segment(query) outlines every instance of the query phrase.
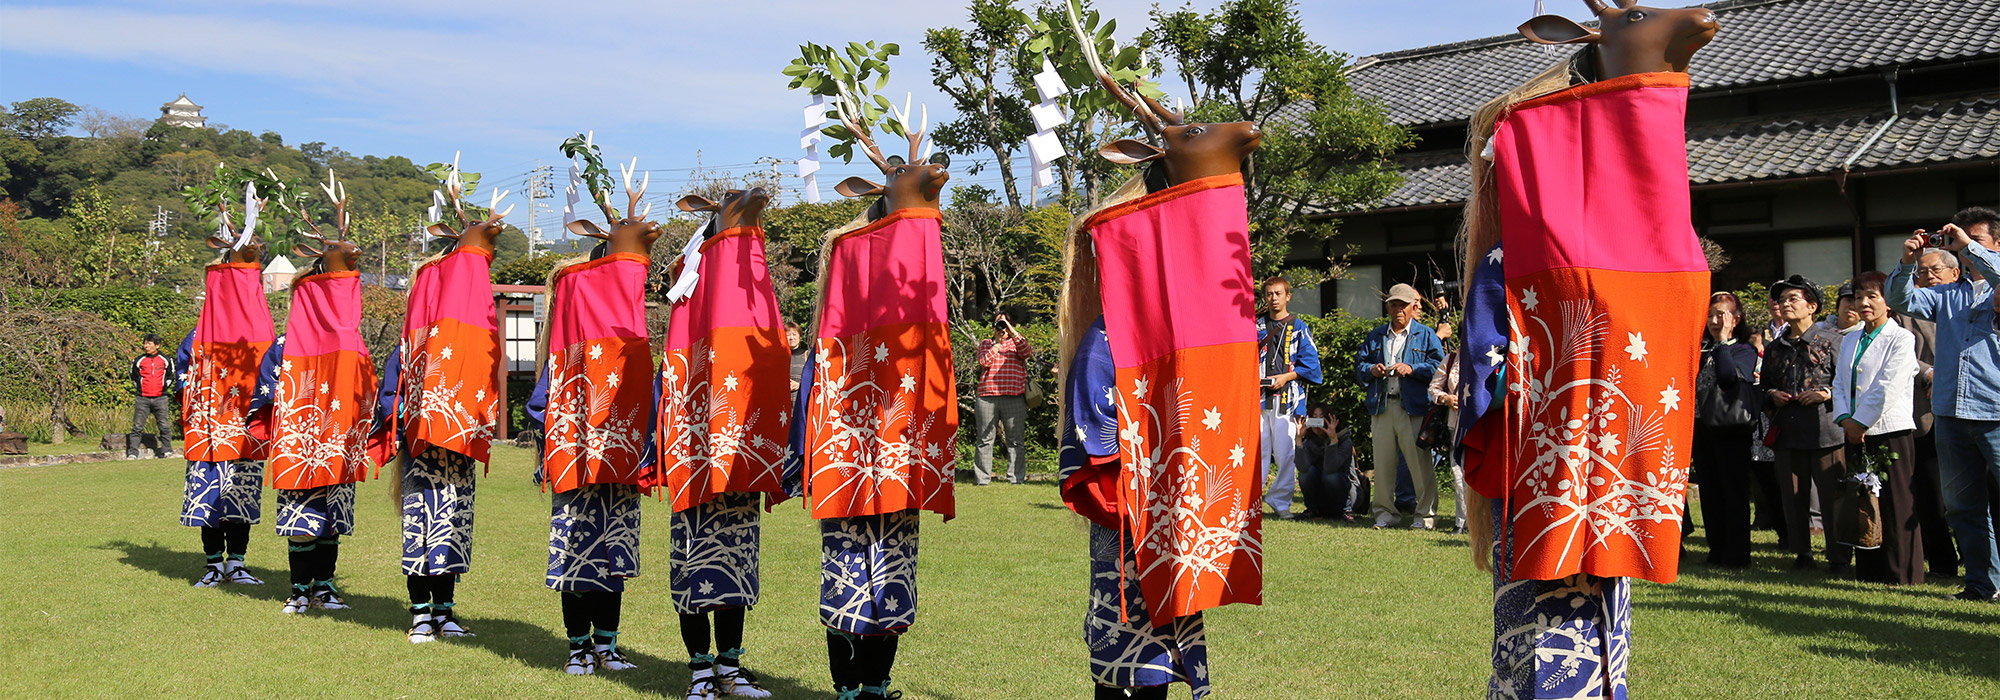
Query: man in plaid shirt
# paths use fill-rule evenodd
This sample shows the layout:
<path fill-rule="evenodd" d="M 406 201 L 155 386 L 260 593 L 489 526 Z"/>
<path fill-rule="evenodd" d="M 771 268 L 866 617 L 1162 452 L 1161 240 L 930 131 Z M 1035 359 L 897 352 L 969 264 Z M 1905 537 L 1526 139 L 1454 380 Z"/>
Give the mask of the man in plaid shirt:
<path fill-rule="evenodd" d="M 1015 329 L 1006 313 L 1002 312 L 995 316 L 992 336 L 981 341 L 977 352 L 981 371 L 975 406 L 975 416 L 978 442 L 974 457 L 974 480 L 977 485 L 987 485 L 992 479 L 992 452 L 998 429 L 1004 426 L 1010 462 L 1009 481 L 1015 485 L 1025 481 L 1024 423 L 1028 407 L 1025 398 L 1028 376 L 1028 361 L 1034 352 L 1028 341 Z"/>

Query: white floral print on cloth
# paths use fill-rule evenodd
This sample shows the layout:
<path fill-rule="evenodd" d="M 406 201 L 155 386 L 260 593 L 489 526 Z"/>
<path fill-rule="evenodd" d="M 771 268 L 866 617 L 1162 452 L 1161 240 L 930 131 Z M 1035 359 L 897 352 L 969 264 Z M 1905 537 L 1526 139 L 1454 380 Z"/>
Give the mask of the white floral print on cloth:
<path fill-rule="evenodd" d="M 275 489 L 278 512 L 276 520 L 276 535 L 288 537 L 301 536 L 321 537 L 352 534 L 356 487 L 353 483 L 347 483 L 301 490 Z"/>
<path fill-rule="evenodd" d="M 823 518 L 916 508 L 952 515 L 952 480 L 955 474 L 957 421 L 954 389 L 950 385 L 949 344 L 928 340 L 925 333 L 938 330 L 924 326 L 899 335 L 869 333 L 843 338 L 819 338 L 810 403 L 805 453 L 811 470 L 808 479 L 814 517 Z"/>
<path fill-rule="evenodd" d="M 581 484 L 636 483 L 640 477 L 640 467 L 648 436 L 652 395 L 648 374 L 649 348 L 645 339 L 614 338 L 581 342 L 550 354 L 546 436 L 544 465 L 552 488 L 565 491 Z"/>
<path fill-rule="evenodd" d="M 434 447 L 407 460 L 402 479 L 402 572 L 406 575 L 430 576 L 468 573 L 473 537 L 474 500 L 477 464 L 471 457 Z"/>
<path fill-rule="evenodd" d="M 676 611 L 681 614 L 695 614 L 719 608 L 755 606 L 760 596 L 759 568 L 760 532 L 759 493 L 729 491 L 706 502 L 672 514 L 670 530 L 670 592 Z"/>
<path fill-rule="evenodd" d="M 182 397 L 185 455 L 196 456 L 215 454 L 245 456 L 260 454 L 264 446 L 251 435 L 248 424 L 249 410 L 257 374 L 255 367 L 239 370 L 235 381 L 229 381 L 229 369 L 211 355 L 197 350 L 190 361 L 195 365 L 184 374 L 189 384 Z"/>
<path fill-rule="evenodd" d="M 180 523 L 192 527 L 214 527 L 226 523 L 260 523 L 263 488 L 263 464 L 254 460 L 233 460 L 218 462 L 198 461 L 188 462 Z"/>
<path fill-rule="evenodd" d="M 360 480 L 371 461 L 367 451 L 377 384 L 369 367 L 360 370 L 344 365 L 354 357 L 335 354 L 322 357 L 285 357 L 280 365 L 279 386 L 273 408 L 277 430 L 271 445 L 271 468 L 276 471 L 273 479 L 280 485 Z M 366 355 L 359 355 L 359 362 L 367 362 Z"/>
<path fill-rule="evenodd" d="M 638 487 L 626 484 L 591 484 L 553 495 L 549 548 L 549 563 L 545 582 L 548 588 L 560 591 L 624 591 L 624 579 L 639 576 L 640 502 Z"/>
<path fill-rule="evenodd" d="M 1091 560 L 1088 608 L 1086 612 L 1083 639 L 1090 653 L 1091 678 L 1099 685 L 1128 688 L 1157 686 L 1177 682 L 1189 683 L 1193 699 L 1205 698 L 1210 692 L 1203 619 L 1201 613 L 1176 618 L 1164 625 L 1154 626 L 1141 597 L 1136 557 L 1117 531 L 1094 524 L 1089 527 Z"/>
<path fill-rule="evenodd" d="M 821 519 L 822 543 L 821 621 L 825 626 L 848 633 L 862 635 L 901 634 L 915 621 L 919 510 L 909 509 L 881 515 Z"/>
<path fill-rule="evenodd" d="M 1558 580 L 1508 580 L 1503 574 L 1513 558 L 1513 547 L 1496 510 L 1494 557 L 1495 583 L 1493 668 L 1488 695 L 1492 700 L 1609 698 L 1615 700 L 1627 699 L 1627 673 L 1630 649 L 1630 579 L 1574 574 Z"/>
<path fill-rule="evenodd" d="M 461 446 L 468 452 L 479 452 L 490 438 L 494 427 L 490 420 L 499 395 L 491 390 L 492 380 L 490 375 L 468 379 L 462 376 L 452 377 L 450 371 L 461 366 L 442 361 L 433 361 L 432 355 L 422 349 L 411 351 L 406 343 L 401 359 L 400 377 L 416 379 L 404 381 L 400 391 L 405 392 L 403 407 L 411 414 L 401 417 L 404 425 L 422 425 L 429 445 Z M 444 345 L 436 350 L 436 360 L 454 360 L 457 354 L 483 352 L 487 348 L 469 347 L 463 351 L 452 345 Z M 490 343 L 490 339 L 475 333 L 464 333 L 465 328 L 454 325 L 468 346 Z M 428 336 L 434 340 L 444 327 L 439 325 L 427 329 Z"/>

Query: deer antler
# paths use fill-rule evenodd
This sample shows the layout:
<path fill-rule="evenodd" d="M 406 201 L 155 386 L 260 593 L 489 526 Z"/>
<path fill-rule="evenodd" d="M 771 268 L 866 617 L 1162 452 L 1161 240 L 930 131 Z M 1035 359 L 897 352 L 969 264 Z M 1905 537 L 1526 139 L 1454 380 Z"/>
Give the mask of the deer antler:
<path fill-rule="evenodd" d="M 846 93 L 843 87 L 836 96 L 835 103 L 841 122 L 863 147 L 865 152 L 884 174 L 891 172 L 892 168 L 870 135 L 860 124 L 862 120 L 857 113 L 862 110 Z"/>
<path fill-rule="evenodd" d="M 921 109 L 921 120 L 915 131 L 909 131 L 910 104 L 912 97 L 911 93 L 906 93 L 906 102 L 902 109 L 896 113 L 897 121 L 903 125 L 906 136 L 909 140 L 909 161 L 913 164 L 921 161 L 929 156 L 931 149 L 926 143 L 925 137 L 928 126 L 928 116 L 927 105 L 918 105 Z"/>
<path fill-rule="evenodd" d="M 1149 111 L 1146 106 L 1121 87 L 1102 65 L 1096 50 L 1095 39 L 1085 34 L 1075 7 L 1069 0 L 1063 0 L 1072 30 L 1082 49 L 1093 73 L 1113 97 L 1133 111 L 1142 127 L 1156 137 L 1162 130 L 1160 118 Z"/>
<path fill-rule="evenodd" d="M 447 174 L 444 190 L 453 207 L 454 212 L 460 223 L 461 230 L 469 226 L 470 222 L 464 212 L 462 203 L 463 185 L 460 175 L 459 161 L 463 151 L 455 151 L 453 163 Z"/>
<path fill-rule="evenodd" d="M 1589 7 L 1593 14 L 1604 13 L 1612 8 L 1603 0 L 1584 0 L 1585 4 Z"/>
<path fill-rule="evenodd" d="M 319 186 L 334 207 L 334 217 L 333 224 L 338 237 L 342 239 L 347 239 L 350 225 L 350 221 L 347 210 L 347 199 L 343 183 L 339 182 L 333 169 L 328 167 L 328 181 Z M 315 234 L 320 233 L 316 226 L 312 226 Z"/>
<path fill-rule="evenodd" d="M 628 204 L 627 215 L 638 220 L 646 220 L 650 213 L 651 203 L 647 203 L 644 212 L 639 212 L 639 206 L 650 183 L 650 172 L 644 173 L 641 183 L 635 188 L 633 184 L 633 175 L 637 170 L 637 157 L 634 156 L 630 165 L 620 164 L 623 185 L 628 196 Z"/>

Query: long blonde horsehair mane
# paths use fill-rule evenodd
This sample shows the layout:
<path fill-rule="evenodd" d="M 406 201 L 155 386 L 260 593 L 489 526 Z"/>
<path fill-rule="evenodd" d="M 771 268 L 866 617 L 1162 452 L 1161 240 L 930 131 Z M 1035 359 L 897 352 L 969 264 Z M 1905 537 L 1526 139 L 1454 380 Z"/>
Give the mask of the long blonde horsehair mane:
<path fill-rule="evenodd" d="M 1059 442 L 1069 409 L 1066 404 L 1069 370 L 1076 351 L 1087 328 L 1103 311 L 1097 275 L 1097 261 L 1090 237 L 1083 227 L 1094 215 L 1111 207 L 1145 196 L 1147 192 L 1144 174 L 1140 172 L 1132 177 L 1096 206 L 1073 219 L 1063 245 L 1063 280 L 1058 309 L 1058 353 L 1056 363 L 1057 380 L 1054 391 L 1048 392 L 1058 406 L 1058 420 L 1055 428 Z"/>
<path fill-rule="evenodd" d="M 1462 263 L 1460 279 L 1468 282 L 1479 258 L 1499 241 L 1500 234 L 1492 181 L 1492 162 L 1482 155 L 1493 135 L 1496 126 L 1509 112 L 1514 105 L 1566 89 L 1575 83 L 1580 72 L 1579 65 L 1587 66 L 1593 58 L 1593 51 L 1584 50 L 1551 66 L 1522 84 L 1485 103 L 1475 111 L 1469 122 L 1466 154 L 1470 168 L 1471 194 L 1466 200 L 1457 242 Z M 1461 285 L 1462 291 L 1469 292 L 1470 284 Z"/>

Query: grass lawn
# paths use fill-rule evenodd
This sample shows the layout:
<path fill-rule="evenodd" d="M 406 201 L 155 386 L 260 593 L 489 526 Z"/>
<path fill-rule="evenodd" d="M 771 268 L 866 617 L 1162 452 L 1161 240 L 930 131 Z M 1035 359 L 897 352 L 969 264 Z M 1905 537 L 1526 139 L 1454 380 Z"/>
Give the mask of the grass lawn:
<path fill-rule="evenodd" d="M 361 485 L 356 535 L 343 541 L 339 579 L 354 609 L 289 617 L 279 613 L 286 580 L 284 547 L 270 529 L 271 491 L 247 561 L 265 586 L 192 589 L 201 564 L 197 531 L 177 525 L 183 463 L 166 459 L 0 470 L 0 697 L 89 696 L 377 697 L 594 695 L 678 697 L 688 679 L 666 583 L 667 506 L 646 504 L 644 577 L 631 581 L 623 613 L 621 643 L 640 668 L 584 678 L 566 677 L 557 594 L 543 588 L 549 500 L 529 483 L 529 453 L 496 447 L 493 469 L 480 485 L 474 570 L 457 588 L 460 611 L 478 637 L 414 646 L 404 640 L 407 617 L 396 514 L 380 481 Z M 1677 584 L 1636 586 L 1633 696 L 1645 698 L 2000 698 L 2000 605 L 1945 602 L 1958 581 L 1895 590 L 1791 571 L 1767 533 L 1759 533 L 1757 565 L 1740 573 L 1687 564 Z M 1471 569 L 1462 537 L 1316 523 L 1267 521 L 1265 605 L 1222 608 L 1207 617 L 1216 698 L 1470 698 L 1483 694 L 1490 640 L 1490 579 Z M 957 521 L 924 517 L 920 576 L 922 616 L 901 646 L 895 686 L 912 699 L 1087 698 L 1086 659 L 1080 638 L 1087 565 L 1082 521 L 1064 510 L 1051 483 L 961 489 Z M 797 502 L 787 502 L 764 520 L 763 603 L 749 616 L 747 662 L 781 698 L 830 697 L 823 634 L 817 620 L 818 536 Z M 1696 562 L 1705 554 L 1698 536 L 1689 548 Z"/>
<path fill-rule="evenodd" d="M 27 445 L 27 455 L 34 456 L 65 455 L 103 451 L 99 442 L 89 440 L 84 437 L 77 437 L 68 440 L 61 444 L 29 441 Z"/>

